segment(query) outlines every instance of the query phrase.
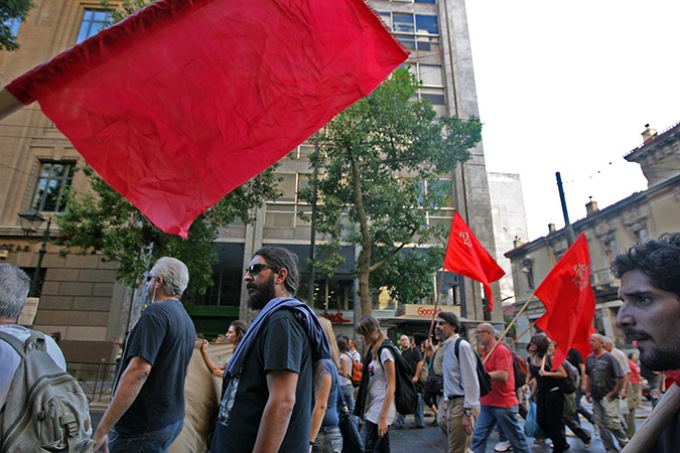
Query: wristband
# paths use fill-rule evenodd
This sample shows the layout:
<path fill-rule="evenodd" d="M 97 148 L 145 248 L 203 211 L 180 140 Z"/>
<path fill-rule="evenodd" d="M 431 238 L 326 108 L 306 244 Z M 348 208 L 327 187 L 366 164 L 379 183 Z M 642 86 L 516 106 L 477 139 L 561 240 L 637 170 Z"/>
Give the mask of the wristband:
<path fill-rule="evenodd" d="M 473 416 L 472 415 L 472 409 L 466 408 L 464 410 L 464 416 L 469 417 Z"/>

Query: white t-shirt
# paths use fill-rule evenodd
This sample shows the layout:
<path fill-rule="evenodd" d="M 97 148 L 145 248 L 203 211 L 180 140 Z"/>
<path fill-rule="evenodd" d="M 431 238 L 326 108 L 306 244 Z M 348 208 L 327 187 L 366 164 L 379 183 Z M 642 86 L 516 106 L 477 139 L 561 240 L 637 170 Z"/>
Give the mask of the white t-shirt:
<path fill-rule="evenodd" d="M 0 372 L 0 409 L 4 407 L 12 378 L 20 362 L 21 357 L 10 344 L 3 340 L 0 340 Z M 65 371 L 67 369 L 65 359 L 61 351 L 56 343 L 49 335 L 45 335 L 46 352 L 50 355 L 56 364 Z M 13 324 L 8 325 L 0 325 L 0 331 L 13 336 L 18 339 L 23 343 L 30 335 L 30 331 L 25 327 Z"/>
<path fill-rule="evenodd" d="M 353 371 L 353 361 L 351 357 L 346 353 L 342 353 L 340 356 L 341 367 L 348 370 L 350 377 Z M 345 386 L 352 385 L 351 379 L 344 377 L 339 374 L 339 382 L 340 386 Z"/>
<path fill-rule="evenodd" d="M 388 361 L 395 362 L 395 359 L 388 348 L 384 348 L 381 352 L 379 357 L 380 361 L 372 360 L 369 365 L 368 370 L 369 374 L 368 389 L 368 393 L 366 403 L 365 418 L 371 422 L 377 424 L 381 413 L 387 389 L 387 383 L 383 364 Z M 387 425 L 391 425 L 396 417 L 396 405 L 394 397 L 387 414 L 386 421 Z"/>

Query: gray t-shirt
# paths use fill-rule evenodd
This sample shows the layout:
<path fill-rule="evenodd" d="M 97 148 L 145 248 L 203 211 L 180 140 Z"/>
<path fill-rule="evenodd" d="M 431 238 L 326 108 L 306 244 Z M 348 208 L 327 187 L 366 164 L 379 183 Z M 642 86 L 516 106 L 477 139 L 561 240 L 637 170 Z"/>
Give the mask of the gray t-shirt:
<path fill-rule="evenodd" d="M 599 357 L 594 354 L 590 354 L 587 358 L 586 363 L 586 373 L 591 381 L 591 394 L 594 399 L 600 400 L 615 388 L 617 381 L 625 376 L 618 362 L 612 354 L 606 352 Z"/>
<path fill-rule="evenodd" d="M 0 340 L 0 373 L 0 409 L 4 407 L 12 378 L 20 362 L 21 357 L 10 344 L 2 340 Z M 66 371 L 66 362 L 63 354 L 55 342 L 49 335 L 45 335 L 45 341 L 46 351 L 60 368 Z M 13 324 L 8 325 L 0 325 L 0 331 L 13 336 L 23 343 L 31 334 L 27 328 Z"/>

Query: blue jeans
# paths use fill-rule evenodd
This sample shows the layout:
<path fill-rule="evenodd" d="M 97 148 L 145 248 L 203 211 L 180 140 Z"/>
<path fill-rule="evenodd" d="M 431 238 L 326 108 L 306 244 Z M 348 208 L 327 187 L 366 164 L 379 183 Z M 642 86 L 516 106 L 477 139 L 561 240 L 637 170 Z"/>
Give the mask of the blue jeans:
<path fill-rule="evenodd" d="M 386 453 L 390 453 L 389 428 L 385 436 L 379 438 L 378 431 L 378 425 L 375 424 L 365 419 L 362 435 L 365 450 L 365 453 L 371 453 L 375 452 Z"/>
<path fill-rule="evenodd" d="M 518 410 L 518 406 L 503 408 L 481 405 L 479 416 L 476 422 L 472 442 L 470 449 L 476 453 L 482 453 L 486 452 L 487 442 L 494 428 L 497 423 L 511 444 L 514 453 L 529 453 L 530 450 L 520 426 L 517 418 Z"/>
<path fill-rule="evenodd" d="M 331 428 L 321 428 L 318 433 L 313 445 L 312 452 L 315 453 L 341 453 L 343 448 L 343 436 L 338 426 Z"/>
<path fill-rule="evenodd" d="M 351 415 L 354 411 L 355 404 L 354 399 L 354 388 L 352 384 L 344 386 L 340 386 L 345 402 Z"/>
<path fill-rule="evenodd" d="M 182 429 L 184 420 L 182 419 L 172 424 L 157 430 L 151 431 L 125 432 L 114 426 L 109 433 L 109 439 L 108 446 L 110 453 L 130 453 L 134 452 L 141 453 L 159 453 L 166 452 L 172 443 L 180 433 Z"/>
<path fill-rule="evenodd" d="M 425 427 L 424 420 L 424 402 L 422 394 L 418 393 L 418 396 L 416 412 L 414 413 L 415 425 L 421 427 Z M 401 427 L 405 427 L 405 415 L 398 414 L 392 426 Z"/>

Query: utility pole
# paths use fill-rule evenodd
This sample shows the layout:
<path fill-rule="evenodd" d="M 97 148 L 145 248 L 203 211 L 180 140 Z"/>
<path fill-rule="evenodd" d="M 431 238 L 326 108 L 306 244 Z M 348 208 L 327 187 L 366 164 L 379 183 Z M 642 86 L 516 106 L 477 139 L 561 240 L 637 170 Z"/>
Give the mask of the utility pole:
<path fill-rule="evenodd" d="M 565 231 L 567 239 L 568 246 L 572 245 L 574 241 L 574 232 L 569 219 L 563 187 L 561 176 L 560 172 L 556 172 L 556 176 L 559 193 L 563 216 L 565 224 Z"/>
<path fill-rule="evenodd" d="M 308 301 L 311 307 L 314 307 L 315 297 L 315 268 L 316 248 L 315 241 L 316 231 L 315 229 L 317 213 L 317 187 L 319 152 L 319 132 L 317 131 L 315 135 L 314 154 L 312 185 L 311 215 L 310 238 L 310 253 L 309 257 L 310 263 L 310 269 L 308 287 Z"/>

